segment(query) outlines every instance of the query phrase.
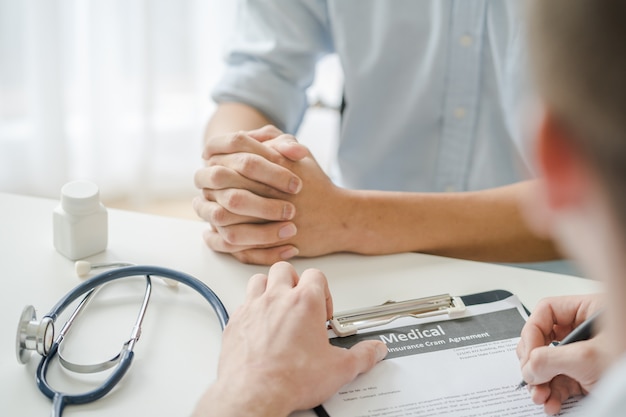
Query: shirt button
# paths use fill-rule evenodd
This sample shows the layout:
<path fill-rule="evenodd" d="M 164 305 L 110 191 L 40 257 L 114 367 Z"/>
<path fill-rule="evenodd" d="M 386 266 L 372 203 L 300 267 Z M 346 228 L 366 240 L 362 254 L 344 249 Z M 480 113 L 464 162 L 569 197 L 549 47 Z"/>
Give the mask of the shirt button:
<path fill-rule="evenodd" d="M 471 36 L 467 35 L 464 35 L 459 38 L 459 40 L 461 45 L 465 47 L 467 47 L 471 46 L 473 42 L 473 38 Z"/>
<path fill-rule="evenodd" d="M 457 107 L 454 111 L 454 115 L 457 119 L 461 119 L 465 117 L 466 113 L 466 112 L 465 108 L 461 107 Z"/>

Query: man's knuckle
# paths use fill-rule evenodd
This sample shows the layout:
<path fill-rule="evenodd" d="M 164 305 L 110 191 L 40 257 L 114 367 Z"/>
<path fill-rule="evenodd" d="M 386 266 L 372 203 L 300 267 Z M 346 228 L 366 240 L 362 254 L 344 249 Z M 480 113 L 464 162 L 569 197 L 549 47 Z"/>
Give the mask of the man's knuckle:
<path fill-rule="evenodd" d="M 259 158 L 252 154 L 244 153 L 239 155 L 238 159 L 239 171 L 245 175 L 249 175 L 255 172 L 258 168 L 260 164 Z"/>
<path fill-rule="evenodd" d="M 254 258 L 252 255 L 250 251 L 246 250 L 242 251 L 241 251 L 233 253 L 233 256 L 237 259 L 242 263 L 247 264 L 252 264 L 256 262 L 254 262 Z"/>
<path fill-rule="evenodd" d="M 540 350 L 534 349 L 536 350 L 531 351 L 529 355 L 528 366 L 532 373 L 536 373 L 545 367 L 546 363 L 546 359 L 544 354 Z"/>
<path fill-rule="evenodd" d="M 241 207 L 245 199 L 244 195 L 240 190 L 236 190 L 232 189 L 233 190 L 228 190 L 225 194 L 225 202 L 226 208 L 233 210 Z"/>
<path fill-rule="evenodd" d="M 238 236 L 237 232 L 231 227 L 224 227 L 220 229 L 220 235 L 226 244 L 232 245 L 236 245 L 237 244 Z"/>
<path fill-rule="evenodd" d="M 228 143 L 231 149 L 239 149 L 242 145 L 247 139 L 247 135 L 242 131 L 238 131 L 229 136 L 228 141 Z"/>
<path fill-rule="evenodd" d="M 202 194 L 205 200 L 208 201 L 212 201 L 210 202 L 216 201 L 216 198 L 214 194 L 215 194 L 213 189 L 207 188 L 202 188 Z"/>
<path fill-rule="evenodd" d="M 219 189 L 224 186 L 226 177 L 227 175 L 227 171 L 224 167 L 220 166 L 212 166 L 207 173 L 207 185 L 211 188 Z"/>
<path fill-rule="evenodd" d="M 305 285 L 300 285 L 297 292 L 294 293 L 294 304 L 305 311 L 310 311 L 318 306 L 319 299 L 317 298 L 318 294 L 309 286 Z"/>
<path fill-rule="evenodd" d="M 209 209 L 208 214 L 208 218 L 210 223 L 216 226 L 224 226 L 228 224 L 229 212 L 224 208 L 218 205 L 214 205 Z"/>
<path fill-rule="evenodd" d="M 579 351 L 579 357 L 580 363 L 589 363 L 593 364 L 598 362 L 599 358 L 599 352 L 595 349 L 587 344 L 581 344 L 576 347 Z"/>

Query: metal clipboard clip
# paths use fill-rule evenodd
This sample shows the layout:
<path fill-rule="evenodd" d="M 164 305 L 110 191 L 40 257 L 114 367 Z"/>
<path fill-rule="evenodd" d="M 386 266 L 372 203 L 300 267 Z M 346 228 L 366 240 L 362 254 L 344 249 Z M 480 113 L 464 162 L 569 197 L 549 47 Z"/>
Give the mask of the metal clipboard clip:
<path fill-rule="evenodd" d="M 448 294 L 433 296 L 399 302 L 389 301 L 381 305 L 350 310 L 337 313 L 329 320 L 329 326 L 335 333 L 338 337 L 343 337 L 356 334 L 358 330 L 375 327 L 387 324 L 401 317 L 411 317 L 420 318 L 438 315 L 447 314 L 452 317 L 462 316 L 466 308 L 464 303 L 460 297 L 452 296 Z"/>

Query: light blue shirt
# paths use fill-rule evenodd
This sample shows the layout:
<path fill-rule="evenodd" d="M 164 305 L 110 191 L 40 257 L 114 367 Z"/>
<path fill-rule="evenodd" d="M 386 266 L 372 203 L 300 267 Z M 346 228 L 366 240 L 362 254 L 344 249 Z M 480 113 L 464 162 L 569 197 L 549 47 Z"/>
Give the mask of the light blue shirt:
<path fill-rule="evenodd" d="M 347 188 L 424 192 L 466 191 L 486 189 L 509 184 L 532 177 L 532 160 L 529 156 L 531 133 L 527 117 L 535 97 L 528 74 L 522 3 L 512 0 L 239 0 L 234 33 L 227 50 L 227 71 L 212 93 L 217 102 L 242 102 L 257 108 L 283 130 L 295 134 L 308 107 L 306 91 L 314 79 L 316 62 L 326 54 L 337 52 L 344 72 L 346 109 L 343 114 L 337 159 L 339 174 L 332 179 Z M 572 267 L 561 262 L 523 264 L 528 267 L 578 275 Z"/>
<path fill-rule="evenodd" d="M 235 31 L 227 51 L 227 72 L 212 94 L 217 102 L 231 101 L 244 102 L 260 110 L 284 130 L 296 133 L 307 107 L 306 89 L 312 84 L 316 62 L 326 54 L 337 52 L 344 71 L 346 108 L 342 120 L 338 158 L 341 185 L 351 188 L 412 191 L 457 191 L 485 189 L 530 178 L 531 170 L 528 160 L 528 135 L 524 134 L 522 115 L 532 96 L 526 74 L 526 50 L 523 40 L 522 9 L 516 1 L 456 0 L 241 0 L 238 5 Z"/>

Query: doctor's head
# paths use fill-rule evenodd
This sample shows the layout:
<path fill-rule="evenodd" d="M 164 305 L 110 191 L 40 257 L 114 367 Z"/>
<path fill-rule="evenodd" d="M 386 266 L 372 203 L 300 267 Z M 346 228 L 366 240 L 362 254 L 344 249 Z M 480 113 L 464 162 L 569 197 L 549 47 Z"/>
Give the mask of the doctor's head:
<path fill-rule="evenodd" d="M 536 139 L 538 165 L 543 179 L 543 188 L 528 211 L 529 222 L 537 229 L 552 236 L 567 254 L 576 259 L 584 272 L 593 278 L 608 281 L 612 293 L 619 298 L 626 294 L 626 26 L 626 2 L 622 0 L 536 0 L 531 4 L 528 28 L 533 69 L 544 108 L 543 118 Z"/>

